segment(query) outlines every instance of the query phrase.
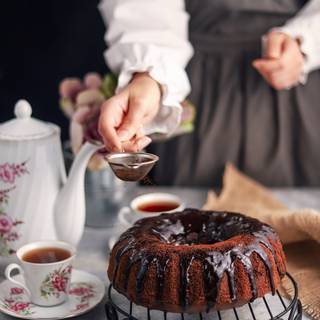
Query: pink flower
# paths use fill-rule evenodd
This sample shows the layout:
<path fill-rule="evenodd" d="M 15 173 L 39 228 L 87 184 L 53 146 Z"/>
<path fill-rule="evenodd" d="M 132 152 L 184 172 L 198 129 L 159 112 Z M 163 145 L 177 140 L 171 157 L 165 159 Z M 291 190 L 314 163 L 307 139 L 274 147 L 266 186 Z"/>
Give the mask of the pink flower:
<path fill-rule="evenodd" d="M 79 296 L 89 295 L 91 293 L 91 289 L 86 287 L 77 287 L 72 289 L 71 289 L 69 293 L 74 295 Z"/>
<path fill-rule="evenodd" d="M 29 303 L 23 302 L 16 302 L 16 303 L 11 305 L 10 308 L 11 310 L 16 311 L 22 311 L 29 308 Z"/>
<path fill-rule="evenodd" d="M 76 97 L 77 97 L 78 93 L 85 89 L 79 78 L 66 78 L 60 83 L 59 88 L 59 92 L 61 97 L 64 98 L 68 98 L 72 100 L 73 101 L 75 101 Z"/>
<path fill-rule="evenodd" d="M 52 283 L 53 287 L 59 291 L 65 292 L 66 291 L 66 287 L 67 281 L 64 277 L 57 275 L 55 275 L 52 280 Z"/>
<path fill-rule="evenodd" d="M 8 163 L 4 163 L 6 164 L 0 165 L 0 180 L 4 181 L 2 182 L 13 184 L 15 181 L 16 174 L 15 173 L 13 169 L 12 171 L 12 165 L 11 167 Z"/>
<path fill-rule="evenodd" d="M 10 217 L 4 214 L 1 214 L 0 217 L 0 233 L 8 233 L 11 229 L 13 225 L 13 223 Z"/>
<path fill-rule="evenodd" d="M 12 295 L 18 295 L 23 293 L 23 289 L 18 287 L 12 287 L 10 292 L 11 292 Z"/>

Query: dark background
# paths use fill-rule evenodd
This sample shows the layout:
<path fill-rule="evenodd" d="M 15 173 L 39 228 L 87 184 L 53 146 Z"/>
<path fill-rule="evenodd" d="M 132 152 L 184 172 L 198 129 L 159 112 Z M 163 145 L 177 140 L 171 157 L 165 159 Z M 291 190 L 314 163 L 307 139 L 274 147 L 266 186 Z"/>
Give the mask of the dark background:
<path fill-rule="evenodd" d="M 0 113 L 0 123 L 13 117 L 13 108 L 16 101 L 21 98 L 27 99 L 32 105 L 34 117 L 55 123 L 62 127 L 62 138 L 67 139 L 68 122 L 58 107 L 58 86 L 61 79 L 70 76 L 81 76 L 90 71 L 95 71 L 103 74 L 108 71 L 104 60 L 103 53 L 106 47 L 104 41 L 105 26 L 97 8 L 98 0 L 54 0 L 37 1 L 11 0 L 0 3 Z"/>

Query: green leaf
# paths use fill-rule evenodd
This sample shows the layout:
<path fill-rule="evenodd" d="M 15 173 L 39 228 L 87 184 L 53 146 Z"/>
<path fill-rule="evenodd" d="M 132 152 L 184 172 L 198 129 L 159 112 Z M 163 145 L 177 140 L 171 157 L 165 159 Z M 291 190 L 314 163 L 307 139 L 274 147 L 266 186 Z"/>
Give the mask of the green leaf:
<path fill-rule="evenodd" d="M 193 123 L 195 121 L 196 113 L 196 108 L 195 106 L 190 100 L 186 99 L 181 104 L 183 108 L 182 114 L 182 118 L 181 125 L 191 122 Z"/>
<path fill-rule="evenodd" d="M 181 125 L 178 130 L 182 132 L 183 133 L 188 133 L 193 131 L 194 129 L 194 124 L 192 123 L 185 123 Z"/>
<path fill-rule="evenodd" d="M 111 73 L 108 73 L 103 79 L 101 87 L 101 90 L 104 95 L 106 99 L 108 99 L 114 95 L 117 85 L 117 76 Z"/>

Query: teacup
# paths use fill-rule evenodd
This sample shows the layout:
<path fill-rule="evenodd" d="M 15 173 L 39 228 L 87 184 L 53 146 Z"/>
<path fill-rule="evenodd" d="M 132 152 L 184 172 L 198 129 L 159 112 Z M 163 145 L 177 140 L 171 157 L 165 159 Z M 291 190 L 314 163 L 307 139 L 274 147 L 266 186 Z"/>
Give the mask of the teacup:
<path fill-rule="evenodd" d="M 119 213 L 119 219 L 122 224 L 129 226 L 138 220 L 142 218 L 156 216 L 162 213 L 171 213 L 177 211 L 183 210 L 185 206 L 181 199 L 177 196 L 173 194 L 165 193 L 149 193 L 137 197 L 130 202 L 130 208 L 126 207 L 122 208 Z"/>
<path fill-rule="evenodd" d="M 40 241 L 27 244 L 18 249 L 16 254 L 21 264 L 12 263 L 8 265 L 5 271 L 6 278 L 17 286 L 22 287 L 33 303 L 42 306 L 54 306 L 65 302 L 68 296 L 70 284 L 72 267 L 72 263 L 76 253 L 76 249 L 68 243 L 57 241 Z M 15 279 L 11 276 L 12 270 L 18 270 L 23 277 L 24 283 Z"/>
<path fill-rule="evenodd" d="M 120 210 L 118 214 L 118 218 L 123 228 L 123 231 L 127 228 L 133 225 L 137 220 L 148 217 L 156 216 L 163 213 L 170 213 L 183 210 L 185 207 L 185 205 L 179 197 L 173 194 L 165 193 L 149 193 L 137 197 L 130 202 L 130 207 L 124 207 Z M 145 209 L 147 205 L 154 204 L 157 203 L 163 203 L 176 204 L 171 210 L 163 210 L 165 206 L 159 206 L 157 207 L 162 210 L 155 211 L 150 211 L 142 210 L 144 206 Z M 111 250 L 118 239 L 118 235 L 110 238 L 108 243 L 109 245 L 109 249 Z"/>

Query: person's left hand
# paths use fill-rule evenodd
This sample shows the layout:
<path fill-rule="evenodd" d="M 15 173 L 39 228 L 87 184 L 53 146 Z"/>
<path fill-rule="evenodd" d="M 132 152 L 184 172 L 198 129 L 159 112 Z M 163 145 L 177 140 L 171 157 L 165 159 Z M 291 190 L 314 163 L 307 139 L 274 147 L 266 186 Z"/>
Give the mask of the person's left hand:
<path fill-rule="evenodd" d="M 253 61 L 253 66 L 265 79 L 274 89 L 279 90 L 287 89 L 298 84 L 303 70 L 304 57 L 300 49 L 299 42 L 285 33 L 273 31 L 267 35 L 266 42 L 265 57 Z"/>

